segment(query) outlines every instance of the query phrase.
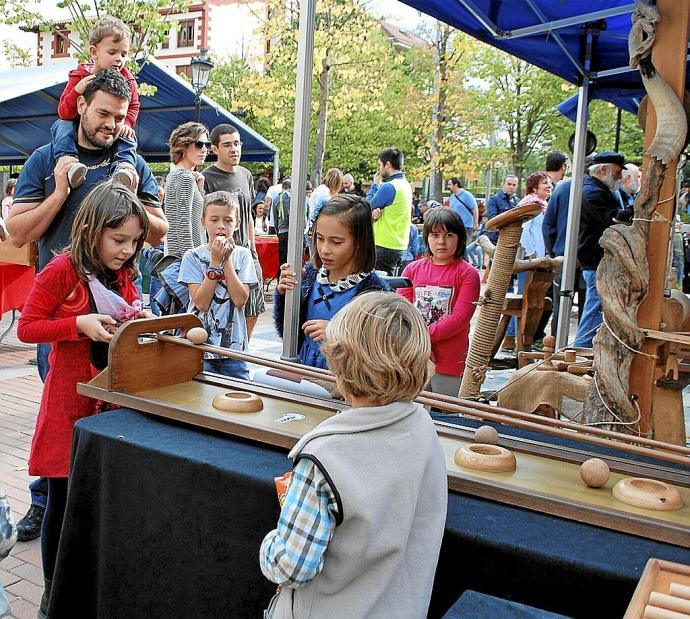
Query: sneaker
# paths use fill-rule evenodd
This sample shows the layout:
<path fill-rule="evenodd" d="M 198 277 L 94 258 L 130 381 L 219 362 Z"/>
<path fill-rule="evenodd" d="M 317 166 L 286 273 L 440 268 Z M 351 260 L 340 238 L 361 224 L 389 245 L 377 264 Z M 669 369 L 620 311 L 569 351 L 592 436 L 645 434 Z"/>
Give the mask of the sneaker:
<path fill-rule="evenodd" d="M 41 528 L 45 511 L 44 507 L 32 504 L 27 513 L 16 525 L 17 537 L 18 541 L 24 542 L 33 540 L 39 537 L 41 533 Z"/>
<path fill-rule="evenodd" d="M 533 351 L 542 352 L 544 351 L 544 343 L 543 339 L 544 338 L 533 341 L 531 347 Z"/>
<path fill-rule="evenodd" d="M 508 352 L 514 352 L 516 344 L 515 340 L 515 336 L 505 336 L 501 347 L 501 351 Z"/>
<path fill-rule="evenodd" d="M 87 175 L 88 169 L 84 164 L 78 162 L 75 163 L 69 168 L 67 176 L 68 176 L 68 182 L 71 188 L 76 188 L 83 184 Z"/>
<path fill-rule="evenodd" d="M 123 185 L 129 189 L 132 189 L 134 182 L 134 178 L 131 172 L 125 168 L 118 167 L 112 176 L 113 181 L 117 182 Z"/>

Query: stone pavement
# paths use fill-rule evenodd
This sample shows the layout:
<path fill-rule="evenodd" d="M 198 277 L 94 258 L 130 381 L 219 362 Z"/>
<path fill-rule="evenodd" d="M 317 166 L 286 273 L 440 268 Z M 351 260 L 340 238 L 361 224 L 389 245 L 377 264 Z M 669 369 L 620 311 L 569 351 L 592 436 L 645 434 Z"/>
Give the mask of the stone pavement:
<path fill-rule="evenodd" d="M 21 343 L 16 338 L 16 324 L 0 345 L 0 485 L 7 495 L 16 523 L 26 512 L 30 504 L 28 485 L 30 481 L 27 468 L 30 445 L 41 396 L 42 385 L 35 366 L 28 363 L 35 355 L 35 346 Z M 0 582 L 7 592 L 13 614 L 18 619 L 35 619 L 43 588 L 43 580 L 39 539 L 27 543 L 17 542 L 10 555 L 0 563 Z M 11 313 L 6 313 L 0 323 L 0 336 L 9 327 Z"/>

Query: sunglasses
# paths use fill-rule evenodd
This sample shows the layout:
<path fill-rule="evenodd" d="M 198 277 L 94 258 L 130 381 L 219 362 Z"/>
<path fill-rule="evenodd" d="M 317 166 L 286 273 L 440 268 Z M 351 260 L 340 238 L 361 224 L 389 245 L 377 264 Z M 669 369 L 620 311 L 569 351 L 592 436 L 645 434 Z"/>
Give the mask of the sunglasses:
<path fill-rule="evenodd" d="M 206 149 L 210 149 L 212 145 L 212 142 L 208 141 L 204 141 L 198 140 L 194 142 L 193 141 L 194 146 L 198 149 L 201 149 L 205 147 Z"/>

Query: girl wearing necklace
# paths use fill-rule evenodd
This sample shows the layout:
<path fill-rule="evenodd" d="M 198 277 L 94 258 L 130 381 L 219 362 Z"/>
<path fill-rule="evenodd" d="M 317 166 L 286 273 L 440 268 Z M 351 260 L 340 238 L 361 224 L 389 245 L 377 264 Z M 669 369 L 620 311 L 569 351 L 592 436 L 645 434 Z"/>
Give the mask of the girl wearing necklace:
<path fill-rule="evenodd" d="M 320 348 L 325 339 L 326 328 L 330 319 L 355 296 L 373 290 L 388 291 L 390 287 L 374 272 L 375 256 L 371 210 L 368 202 L 358 196 L 339 194 L 326 203 L 318 214 L 311 236 L 312 246 L 316 249 L 302 276 L 300 320 L 302 328 L 299 344 L 299 357 L 302 364 L 326 369 L 327 365 Z M 285 292 L 294 288 L 295 274 L 290 264 L 283 264 L 280 268 L 280 274 L 274 306 L 274 318 L 277 331 L 282 338 L 283 327 Z"/>

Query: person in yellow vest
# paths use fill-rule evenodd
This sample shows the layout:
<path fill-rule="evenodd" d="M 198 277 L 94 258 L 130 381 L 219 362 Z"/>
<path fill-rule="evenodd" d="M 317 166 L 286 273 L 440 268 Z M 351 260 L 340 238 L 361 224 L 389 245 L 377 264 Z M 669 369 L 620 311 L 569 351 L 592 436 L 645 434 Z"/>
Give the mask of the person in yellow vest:
<path fill-rule="evenodd" d="M 373 179 L 373 183 L 366 198 L 371 205 L 374 222 L 374 238 L 376 249 L 376 260 L 375 269 L 390 275 L 397 275 L 404 253 L 408 247 L 413 191 L 402 170 L 404 159 L 403 153 L 398 149 L 393 147 L 383 150 L 378 156 L 379 168 Z"/>

